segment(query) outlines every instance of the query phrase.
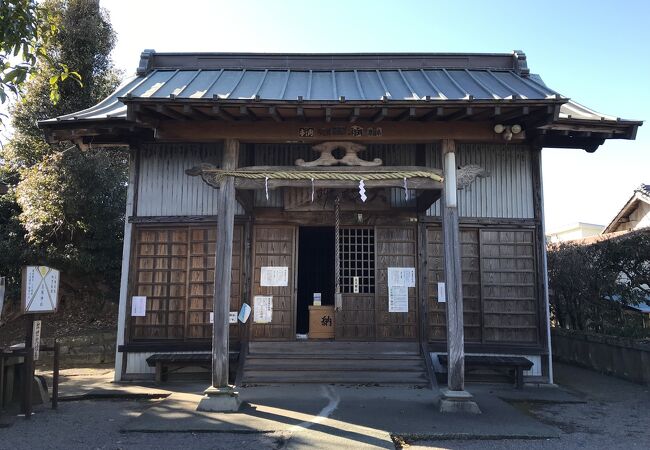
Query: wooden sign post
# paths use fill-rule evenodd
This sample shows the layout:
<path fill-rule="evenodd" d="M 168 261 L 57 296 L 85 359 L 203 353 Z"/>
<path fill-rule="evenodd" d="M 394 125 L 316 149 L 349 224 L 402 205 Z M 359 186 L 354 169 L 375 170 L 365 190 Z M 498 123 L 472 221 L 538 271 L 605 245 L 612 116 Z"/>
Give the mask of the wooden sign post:
<path fill-rule="evenodd" d="M 32 411 L 32 382 L 34 378 L 34 361 L 38 359 L 40 351 L 41 320 L 36 320 L 37 314 L 52 313 L 56 312 L 58 306 L 60 274 L 58 270 L 43 266 L 25 266 L 22 270 L 21 297 L 21 305 L 23 313 L 28 315 L 26 326 L 23 401 L 23 411 L 26 419 L 30 419 Z"/>

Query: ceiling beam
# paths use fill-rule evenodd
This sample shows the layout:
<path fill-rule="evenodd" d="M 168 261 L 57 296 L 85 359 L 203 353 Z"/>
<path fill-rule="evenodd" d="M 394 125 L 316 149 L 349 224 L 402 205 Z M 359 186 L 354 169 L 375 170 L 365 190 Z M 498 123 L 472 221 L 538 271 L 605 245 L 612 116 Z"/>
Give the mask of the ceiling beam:
<path fill-rule="evenodd" d="M 384 107 L 383 107 L 372 117 L 371 121 L 375 123 L 379 122 L 386 118 L 388 115 L 388 108 Z"/>
<path fill-rule="evenodd" d="M 283 117 L 280 115 L 275 106 L 271 106 L 268 110 L 269 115 L 277 122 L 281 122 L 283 121 Z"/>
<path fill-rule="evenodd" d="M 353 111 L 349 118 L 349 122 L 352 123 L 356 122 L 359 119 L 360 115 L 360 109 L 359 107 L 355 107 L 353 110 Z"/>

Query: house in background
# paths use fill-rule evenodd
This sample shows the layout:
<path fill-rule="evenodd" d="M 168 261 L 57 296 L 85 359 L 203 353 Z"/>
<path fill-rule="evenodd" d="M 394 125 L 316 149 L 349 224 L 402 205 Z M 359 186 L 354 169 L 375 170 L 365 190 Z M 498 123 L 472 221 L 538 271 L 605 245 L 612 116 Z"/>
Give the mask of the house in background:
<path fill-rule="evenodd" d="M 554 243 L 576 240 L 598 235 L 604 230 L 606 226 L 581 222 L 578 222 L 562 227 L 546 233 L 547 242 Z"/>
<path fill-rule="evenodd" d="M 626 203 L 620 211 L 604 230 L 602 234 L 608 234 L 616 232 L 636 230 L 650 226 L 650 184 L 641 184 L 634 192 L 632 196 Z"/>

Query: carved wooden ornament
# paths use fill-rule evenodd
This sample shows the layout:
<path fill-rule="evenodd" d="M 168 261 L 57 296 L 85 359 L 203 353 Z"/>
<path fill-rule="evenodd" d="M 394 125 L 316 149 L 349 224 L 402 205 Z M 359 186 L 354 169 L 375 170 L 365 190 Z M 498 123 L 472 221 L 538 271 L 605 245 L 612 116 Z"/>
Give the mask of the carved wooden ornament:
<path fill-rule="evenodd" d="M 376 158 L 372 161 L 363 160 L 358 157 L 358 152 L 364 151 L 366 147 L 357 143 L 351 142 L 324 142 L 313 146 L 313 150 L 320 153 L 320 157 L 313 161 L 304 161 L 302 158 L 295 161 L 296 165 L 302 167 L 332 166 L 336 165 L 357 166 L 370 167 L 379 166 L 383 163 L 381 159 Z M 332 153 L 332 151 L 339 148 L 344 149 L 346 153 L 341 159 L 337 159 Z"/>

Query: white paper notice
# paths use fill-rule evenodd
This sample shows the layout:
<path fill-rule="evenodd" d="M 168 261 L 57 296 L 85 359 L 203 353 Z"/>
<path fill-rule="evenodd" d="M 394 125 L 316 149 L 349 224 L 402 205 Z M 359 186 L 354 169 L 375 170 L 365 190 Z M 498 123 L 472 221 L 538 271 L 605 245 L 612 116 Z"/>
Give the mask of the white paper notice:
<path fill-rule="evenodd" d="M 254 323 L 271 323 L 272 319 L 272 313 L 273 309 L 272 302 L 272 296 L 254 296 L 253 317 Z"/>
<path fill-rule="evenodd" d="M 401 313 L 408 312 L 408 287 L 402 286 L 389 286 L 389 312 Z"/>
<path fill-rule="evenodd" d="M 214 323 L 214 314 L 215 313 L 211 312 L 209 314 L 209 323 Z"/>
<path fill-rule="evenodd" d="M 236 324 L 237 322 L 238 316 L 238 312 L 236 311 L 231 311 L 229 314 L 229 323 L 232 324 Z"/>
<path fill-rule="evenodd" d="M 442 303 L 446 302 L 446 292 L 445 283 L 443 282 L 439 282 L 437 283 L 438 289 L 438 303 Z"/>
<path fill-rule="evenodd" d="M 144 317 L 146 314 L 146 296 L 132 296 L 132 308 L 131 317 Z"/>
<path fill-rule="evenodd" d="M 261 267 L 260 286 L 288 286 L 288 267 Z"/>
<path fill-rule="evenodd" d="M 401 267 L 388 267 L 388 286 L 415 287 L 415 268 Z"/>

